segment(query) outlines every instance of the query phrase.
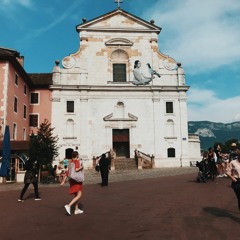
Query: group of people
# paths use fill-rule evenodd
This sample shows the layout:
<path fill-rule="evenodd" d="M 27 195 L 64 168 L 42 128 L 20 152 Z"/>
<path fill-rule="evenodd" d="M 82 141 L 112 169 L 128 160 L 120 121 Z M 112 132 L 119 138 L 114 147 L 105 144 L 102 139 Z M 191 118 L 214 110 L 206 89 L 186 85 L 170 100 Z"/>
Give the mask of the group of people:
<path fill-rule="evenodd" d="M 209 148 L 208 152 L 204 156 L 202 161 L 206 161 L 209 165 L 212 176 L 221 177 L 229 177 L 232 182 L 231 186 L 237 198 L 239 211 L 240 211 L 240 151 L 237 147 L 236 143 L 232 143 L 230 152 L 227 154 L 222 153 L 220 145 L 218 145 L 214 148 Z M 38 171 L 39 167 L 38 162 L 30 159 L 30 160 L 26 162 L 26 166 L 25 167 L 26 171 L 24 179 L 24 186 L 20 194 L 18 201 L 23 203 L 23 197 L 29 186 L 32 183 L 34 187 L 35 196 L 35 200 L 41 200 L 38 190 Z M 69 190 L 69 194 L 75 196 L 69 203 L 64 206 L 66 211 L 68 215 L 71 215 L 71 208 L 74 204 L 75 206 L 74 214 L 80 214 L 84 212 L 79 207 L 79 200 L 82 196 L 83 184 L 82 182 L 78 182 L 71 178 L 69 178 L 69 182 L 70 186 Z M 109 151 L 108 153 L 104 153 L 96 159 L 96 164 L 99 168 L 101 175 L 102 180 L 101 185 L 103 187 L 108 186 L 108 177 L 110 169 L 111 163 L 111 156 Z M 84 167 L 82 162 L 79 158 L 79 155 L 77 151 L 72 152 L 72 158 L 69 163 L 74 163 L 75 169 L 76 172 L 83 171 Z M 69 175 L 69 171 L 67 171 L 63 179 L 60 184 L 62 186 L 64 185 Z"/>
<path fill-rule="evenodd" d="M 19 197 L 18 202 L 23 202 L 24 200 L 23 198 L 30 184 L 33 184 L 34 188 L 35 198 L 36 201 L 41 199 L 39 195 L 38 186 L 38 177 L 39 165 L 38 161 L 35 161 L 31 159 L 26 162 L 25 167 L 26 172 L 25 173 L 24 182 L 24 186 L 21 192 Z M 66 211 L 68 215 L 71 215 L 71 207 L 74 206 L 74 214 L 82 214 L 83 210 L 79 208 L 79 200 L 82 195 L 83 186 L 83 182 L 78 182 L 71 178 L 69 178 L 69 182 L 70 186 L 69 190 L 69 194 L 74 196 L 70 202 L 64 206 Z M 101 186 L 108 186 L 108 176 L 111 162 L 110 153 L 105 153 L 97 158 L 97 164 L 100 168 L 101 177 L 102 179 Z M 82 162 L 79 158 L 79 154 L 76 150 L 72 154 L 72 158 L 69 162 L 69 164 L 73 163 L 75 168 L 75 172 L 83 171 L 84 167 Z M 60 185 L 63 186 L 68 178 L 70 172 L 67 170 L 62 177 L 60 181 Z M 59 168 L 55 168 L 56 170 Z"/>
<path fill-rule="evenodd" d="M 217 178 L 222 177 L 228 177 L 226 172 L 230 162 L 233 160 L 237 159 L 239 152 L 238 148 L 237 150 L 237 145 L 236 143 L 232 143 L 231 146 L 229 153 L 223 153 L 220 145 L 218 143 L 214 148 L 210 147 L 207 152 L 203 154 L 203 158 L 202 160 L 206 162 L 209 166 L 209 167 L 213 180 L 216 176 Z"/>
<path fill-rule="evenodd" d="M 229 153 L 227 153 L 223 154 L 220 145 L 216 145 L 214 149 L 210 147 L 208 150 L 207 154 L 204 155 L 202 161 L 206 161 L 209 167 L 211 175 L 213 179 L 216 177 L 226 177 L 230 178 L 232 182 L 231 186 L 237 198 L 239 211 L 240 211 L 240 151 L 237 147 L 237 143 L 232 143 L 231 146 Z"/>
<path fill-rule="evenodd" d="M 66 158 L 65 160 L 60 162 L 59 165 L 55 165 L 54 168 L 54 177 L 56 177 L 58 182 L 60 182 L 60 184 L 63 180 L 65 176 L 67 171 L 68 171 L 68 161 Z"/>

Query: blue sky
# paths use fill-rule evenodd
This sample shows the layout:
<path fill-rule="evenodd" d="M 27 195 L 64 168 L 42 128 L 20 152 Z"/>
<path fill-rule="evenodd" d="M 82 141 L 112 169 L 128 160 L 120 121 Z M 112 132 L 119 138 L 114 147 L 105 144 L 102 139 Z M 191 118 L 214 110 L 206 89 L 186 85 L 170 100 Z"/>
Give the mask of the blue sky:
<path fill-rule="evenodd" d="M 154 19 L 156 25 L 162 28 L 159 38 L 159 51 L 174 58 L 177 62 L 181 62 L 186 74 L 186 84 L 190 86 L 188 93 L 188 121 L 204 120 L 227 123 L 240 121 L 240 11 L 240 0 L 151 0 L 123 0 L 121 8 L 147 21 Z M 1 0 L 0 9 L 0 21 L 1 25 L 0 36 L 0 46 L 17 50 L 25 59 L 25 70 L 29 73 L 42 73 L 51 72 L 55 64 L 56 59 L 60 60 L 79 49 L 79 37 L 75 27 L 82 22 L 82 18 L 89 20 L 116 9 L 117 5 L 113 0 Z"/>

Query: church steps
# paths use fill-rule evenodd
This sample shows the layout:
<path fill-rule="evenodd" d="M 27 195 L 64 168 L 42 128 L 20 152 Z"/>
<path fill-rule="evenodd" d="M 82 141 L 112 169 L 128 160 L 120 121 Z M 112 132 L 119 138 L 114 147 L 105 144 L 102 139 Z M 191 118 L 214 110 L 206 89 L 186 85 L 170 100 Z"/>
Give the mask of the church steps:
<path fill-rule="evenodd" d="M 115 164 L 115 169 L 118 170 L 136 170 L 137 168 L 137 164 L 135 158 L 117 158 L 114 160 Z"/>

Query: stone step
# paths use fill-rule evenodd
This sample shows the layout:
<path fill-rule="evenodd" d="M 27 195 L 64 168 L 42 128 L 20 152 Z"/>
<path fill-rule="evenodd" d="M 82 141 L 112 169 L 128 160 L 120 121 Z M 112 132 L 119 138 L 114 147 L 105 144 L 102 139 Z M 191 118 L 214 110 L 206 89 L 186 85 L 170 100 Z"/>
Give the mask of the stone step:
<path fill-rule="evenodd" d="M 118 170 L 132 170 L 137 169 L 137 166 L 135 158 L 116 158 L 115 161 L 115 169 Z"/>

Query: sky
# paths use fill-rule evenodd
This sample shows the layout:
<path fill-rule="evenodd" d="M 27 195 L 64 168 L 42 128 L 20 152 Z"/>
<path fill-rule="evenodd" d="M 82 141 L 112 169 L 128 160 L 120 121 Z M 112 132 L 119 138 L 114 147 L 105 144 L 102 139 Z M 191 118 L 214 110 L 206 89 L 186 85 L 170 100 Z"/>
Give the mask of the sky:
<path fill-rule="evenodd" d="M 120 5 L 122 9 L 147 21 L 154 20 L 156 25 L 162 28 L 158 41 L 159 51 L 173 58 L 178 62 L 181 62 L 185 72 L 186 84 L 191 87 L 187 93 L 188 115 L 188 121 L 209 121 L 225 123 L 240 122 L 240 0 L 234 0 L 136 0 L 124 0 Z M 76 26 L 82 23 L 82 18 L 89 20 L 115 10 L 118 4 L 112 0 L 0 0 L 0 46 L 16 50 L 24 57 L 25 63 L 24 67 L 27 73 L 51 73 L 57 59 L 61 61 L 65 56 L 76 52 L 79 48 L 80 44 Z"/>

